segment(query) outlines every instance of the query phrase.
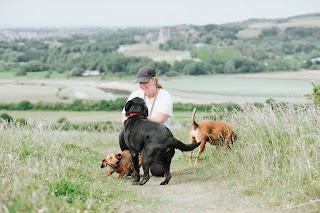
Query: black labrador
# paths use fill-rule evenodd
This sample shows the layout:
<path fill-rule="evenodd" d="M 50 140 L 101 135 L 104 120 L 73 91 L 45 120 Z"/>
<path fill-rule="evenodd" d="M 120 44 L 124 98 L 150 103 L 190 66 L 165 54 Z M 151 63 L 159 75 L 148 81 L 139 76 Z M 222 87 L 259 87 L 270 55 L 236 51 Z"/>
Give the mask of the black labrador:
<path fill-rule="evenodd" d="M 159 184 L 164 185 L 168 184 L 171 178 L 170 169 L 170 165 L 176 148 L 182 151 L 191 151 L 200 145 L 200 142 L 192 144 L 185 144 L 175 138 L 169 129 L 164 125 L 147 120 L 148 110 L 143 99 L 138 97 L 136 97 L 127 102 L 125 105 L 126 116 L 129 118 L 124 122 L 124 134 L 125 142 L 131 152 L 134 168 L 137 174 L 133 182 L 134 185 L 144 185 L 150 178 L 149 170 L 151 165 L 155 162 L 159 162 L 163 167 L 165 172 L 164 176 L 165 180 Z M 141 153 L 142 161 L 142 166 L 144 173 L 143 179 L 140 181 L 138 157 L 139 153 Z"/>

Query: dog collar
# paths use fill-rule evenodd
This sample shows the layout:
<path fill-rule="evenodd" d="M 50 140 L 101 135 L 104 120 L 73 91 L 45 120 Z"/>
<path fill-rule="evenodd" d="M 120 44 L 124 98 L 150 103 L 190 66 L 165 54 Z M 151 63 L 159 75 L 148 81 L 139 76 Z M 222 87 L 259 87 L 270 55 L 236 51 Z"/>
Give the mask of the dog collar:
<path fill-rule="evenodd" d="M 116 164 L 114 166 L 110 166 L 114 169 L 115 169 L 123 162 L 125 161 L 123 160 L 118 160 Z"/>
<path fill-rule="evenodd" d="M 140 115 L 140 113 L 138 112 L 132 112 L 130 113 L 129 114 L 127 117 L 129 117 L 127 118 Z"/>

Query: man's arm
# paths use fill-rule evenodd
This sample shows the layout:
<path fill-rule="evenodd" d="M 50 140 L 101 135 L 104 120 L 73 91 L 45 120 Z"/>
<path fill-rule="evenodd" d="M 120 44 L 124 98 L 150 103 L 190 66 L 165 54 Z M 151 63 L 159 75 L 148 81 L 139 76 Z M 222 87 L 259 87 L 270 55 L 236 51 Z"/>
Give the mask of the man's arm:
<path fill-rule="evenodd" d="M 155 117 L 148 117 L 146 118 L 150 121 L 156 122 L 162 124 L 171 116 L 169 116 L 163 113 L 159 112 L 158 111 Z"/>

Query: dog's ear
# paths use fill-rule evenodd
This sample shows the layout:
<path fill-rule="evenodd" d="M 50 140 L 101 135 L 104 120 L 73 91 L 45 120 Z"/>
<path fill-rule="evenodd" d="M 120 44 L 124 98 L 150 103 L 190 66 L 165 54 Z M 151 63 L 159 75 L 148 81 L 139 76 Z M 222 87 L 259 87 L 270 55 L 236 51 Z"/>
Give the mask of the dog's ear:
<path fill-rule="evenodd" d="M 144 103 L 143 111 L 143 115 L 144 117 L 148 117 L 148 109 Z"/>
<path fill-rule="evenodd" d="M 120 153 L 119 152 L 116 156 L 117 159 L 120 160 L 122 159 L 122 154 Z"/>
<path fill-rule="evenodd" d="M 133 104 L 133 102 L 134 101 L 130 100 L 125 104 L 125 111 L 128 112 Z"/>
<path fill-rule="evenodd" d="M 148 109 L 144 100 L 145 99 L 140 98 L 136 98 L 136 103 L 140 105 L 142 108 L 142 112 L 140 113 L 142 113 L 144 117 L 148 117 L 149 113 L 148 114 Z"/>

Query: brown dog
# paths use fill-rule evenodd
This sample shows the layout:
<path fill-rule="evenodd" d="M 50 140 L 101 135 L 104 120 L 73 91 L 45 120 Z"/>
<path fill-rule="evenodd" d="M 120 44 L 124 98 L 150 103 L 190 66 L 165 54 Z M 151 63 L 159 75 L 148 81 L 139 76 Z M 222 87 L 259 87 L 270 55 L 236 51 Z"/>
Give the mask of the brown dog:
<path fill-rule="evenodd" d="M 113 172 L 115 172 L 119 173 L 118 179 L 121 180 L 129 168 L 131 171 L 134 171 L 132 161 L 131 155 L 129 150 L 125 150 L 121 153 L 115 154 L 111 154 L 106 157 L 106 158 L 102 160 L 101 168 L 105 168 L 105 167 L 109 166 L 110 168 L 106 175 L 106 176 L 110 176 Z M 135 178 L 135 174 L 136 173 L 132 172 L 131 176 Z"/>
<path fill-rule="evenodd" d="M 196 112 L 196 108 L 194 108 L 191 119 L 191 122 L 193 127 L 190 132 L 189 137 L 190 143 L 194 143 L 197 141 L 201 141 L 201 143 L 199 147 L 199 151 L 196 157 L 195 166 L 197 166 L 199 162 L 199 158 L 200 156 L 203 152 L 205 148 L 206 142 L 208 142 L 212 145 L 220 146 L 220 145 L 224 144 L 224 147 L 226 150 L 232 147 L 229 146 L 234 143 L 237 139 L 237 135 L 234 132 L 230 126 L 223 122 L 208 120 L 203 120 L 197 123 L 194 120 Z M 192 166 L 192 152 L 191 150 L 189 157 L 189 166 Z"/>

